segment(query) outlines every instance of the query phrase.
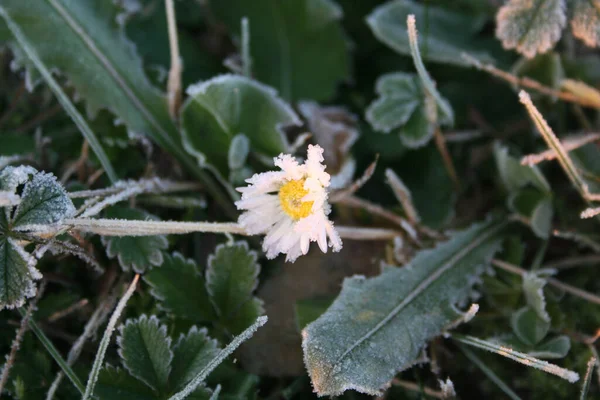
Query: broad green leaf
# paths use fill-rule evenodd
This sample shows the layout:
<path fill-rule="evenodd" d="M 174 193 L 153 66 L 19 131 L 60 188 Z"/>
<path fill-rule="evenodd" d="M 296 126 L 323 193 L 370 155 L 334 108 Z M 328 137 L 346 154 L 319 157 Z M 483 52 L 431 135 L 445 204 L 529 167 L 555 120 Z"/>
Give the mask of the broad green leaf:
<path fill-rule="evenodd" d="M 0 232 L 0 309 L 20 307 L 26 299 L 34 296 L 36 292 L 36 288 L 33 281 L 41 279 L 42 275 L 34 267 L 35 263 L 35 259 L 30 255 L 13 239 L 7 236 L 5 231 Z M 6 222 L 4 213 L 0 213 L 0 229 Z"/>
<path fill-rule="evenodd" d="M 75 212 L 75 208 L 65 189 L 57 181 L 54 175 L 41 172 L 33 176 L 31 180 L 25 184 L 21 197 L 21 201 L 16 210 L 12 221 L 12 225 L 15 230 L 26 230 L 28 226 L 35 225 L 51 225 L 61 222 L 63 219 L 71 217 Z"/>
<path fill-rule="evenodd" d="M 535 311 L 539 318 L 543 319 L 545 321 L 550 321 L 550 317 L 546 309 L 546 303 L 543 289 L 546 284 L 546 280 L 533 273 L 528 272 L 523 275 L 523 290 L 528 305 Z"/>
<path fill-rule="evenodd" d="M 168 242 L 165 236 L 161 235 L 154 236 L 124 236 L 120 237 L 116 236 L 102 237 L 102 242 L 106 249 L 107 256 L 110 258 L 117 258 L 122 269 L 125 271 L 133 270 L 137 273 L 142 273 L 151 268 L 159 266 L 163 263 L 163 252 L 168 246 Z M 158 220 L 158 218 L 142 210 L 122 207 L 111 207 L 106 213 L 106 217 L 110 218 L 130 220 Z"/>
<path fill-rule="evenodd" d="M 529 307 L 524 307 L 515 312 L 512 316 L 511 321 L 511 325 L 514 332 L 522 342 L 530 346 L 536 345 L 538 343 L 546 336 L 550 327 L 550 321 L 545 321 L 539 317 L 533 309 Z"/>
<path fill-rule="evenodd" d="M 196 158 L 201 166 L 209 164 L 215 167 L 222 176 L 228 177 L 228 153 L 233 138 L 239 134 L 244 134 L 249 140 L 254 151 L 271 156 L 287 151 L 288 143 L 280 128 L 286 125 L 298 125 L 302 123 L 291 107 L 281 100 L 273 89 L 241 76 L 223 75 L 208 81 L 189 87 L 187 91 L 189 97 L 182 107 L 182 124 L 185 149 Z"/>
<path fill-rule="evenodd" d="M 350 78 L 350 67 L 349 48 L 341 26 L 342 10 L 338 4 L 331 0 L 299 0 L 282 2 L 278 0 L 255 0 L 251 2 L 244 0 L 211 0 L 210 5 L 217 17 L 224 21 L 229 29 L 239 34 L 241 17 L 249 18 L 252 65 L 254 75 L 258 80 L 278 89 L 284 99 L 288 101 L 296 101 L 302 99 L 327 100 L 333 97 L 337 84 Z"/>
<path fill-rule="evenodd" d="M 151 293 L 158 301 L 159 307 L 174 314 L 179 317 L 194 321 L 211 321 L 217 318 L 206 290 L 204 277 L 198 270 L 194 260 L 184 258 L 180 253 L 165 254 L 163 264 L 158 268 L 154 268 L 143 276 L 144 281 L 151 286 Z"/>
<path fill-rule="evenodd" d="M 129 373 L 160 393 L 164 393 L 167 389 L 173 354 L 170 348 L 171 338 L 167 336 L 166 326 L 160 325 L 158 320 L 154 315 L 149 318 L 144 314 L 137 319 L 129 319 L 120 328 L 120 336 L 116 339 L 119 346 L 119 354 L 125 367 Z"/>
<path fill-rule="evenodd" d="M 591 47 L 597 47 L 600 43 L 600 0 L 572 0 L 572 14 L 571 27 L 574 36 L 582 40 L 587 45 Z"/>
<path fill-rule="evenodd" d="M 543 342 L 534 348 L 534 350 L 528 351 L 528 354 L 532 356 L 537 358 L 548 359 L 556 359 L 563 358 L 569 353 L 571 346 L 569 337 L 565 335 L 562 335 Z"/>
<path fill-rule="evenodd" d="M 193 378 L 204 369 L 209 362 L 218 354 L 220 350 L 216 341 L 208 336 L 206 329 L 198 329 L 194 325 L 185 336 L 183 333 L 173 347 L 173 353 L 172 368 L 170 378 L 171 391 L 180 391 Z"/>
<path fill-rule="evenodd" d="M 252 324 L 263 312 L 262 301 L 254 297 L 253 293 L 258 284 L 258 275 L 261 267 L 256 263 L 257 253 L 249 249 L 247 242 L 237 242 L 230 244 L 218 245 L 214 254 L 209 257 L 206 275 L 206 286 L 211 301 L 215 308 L 221 324 L 228 328 L 231 333 L 238 334 Z"/>
<path fill-rule="evenodd" d="M 317 395 L 337 395 L 350 389 L 374 395 L 387 385 L 398 371 L 408 368 L 431 338 L 442 334 L 445 328 L 461 316 L 453 306 L 468 299 L 470 284 L 489 264 L 491 258 L 499 248 L 501 231 L 505 225 L 487 221 L 456 234 L 448 241 L 430 250 L 421 251 L 409 264 L 401 268 L 386 268 L 380 276 L 368 279 L 360 275 L 345 280 L 340 295 L 326 312 L 303 330 L 303 346 L 305 363 Z"/>
<path fill-rule="evenodd" d="M 491 61 L 490 56 L 473 45 L 477 42 L 475 36 L 485 23 L 485 18 L 471 16 L 447 10 L 443 8 L 430 5 L 426 5 L 408 0 L 395 0 L 384 4 L 376 8 L 367 18 L 367 22 L 376 37 L 385 44 L 400 54 L 411 55 L 406 22 L 408 14 L 415 14 L 418 30 L 427 33 L 422 33 L 419 39 L 419 45 L 423 59 L 429 61 L 462 66 L 468 66 L 467 62 L 460 56 L 463 51 L 481 60 Z"/>
<path fill-rule="evenodd" d="M 102 400 L 157 400 L 154 391 L 144 383 L 129 374 L 124 369 L 107 366 L 100 372 L 98 382 L 95 388 L 95 395 Z"/>
<path fill-rule="evenodd" d="M 232 170 L 236 170 L 241 168 L 245 165 L 248 155 L 250 151 L 250 142 L 248 138 L 243 134 L 238 134 L 232 138 L 229 149 L 228 154 L 228 167 Z"/>
<path fill-rule="evenodd" d="M 119 121 L 125 124 L 132 134 L 145 134 L 182 161 L 197 175 L 205 176 L 183 150 L 177 129 L 169 116 L 165 96 L 149 83 L 134 48 L 125 38 L 116 20 L 118 9 L 111 1 L 95 0 L 84 1 L 76 0 L 6 0 L 0 6 L 19 26 L 48 70 L 58 70 L 66 76 L 81 98 L 85 99 L 88 112 L 93 115 L 101 108 L 107 108 L 117 116 Z M 37 79 L 29 67 L 26 78 L 27 86 L 31 89 Z M 17 45 L 12 45 L 17 57 L 17 65 L 26 63 Z M 48 40 L 50 36 L 61 40 Z"/>
<path fill-rule="evenodd" d="M 559 39 L 566 22 L 566 6 L 564 0 L 510 0 L 499 9 L 496 19 L 497 24 L 496 31 L 497 38 L 501 40 L 505 49 L 515 49 L 530 59 L 538 53 L 544 53 L 552 48 Z"/>

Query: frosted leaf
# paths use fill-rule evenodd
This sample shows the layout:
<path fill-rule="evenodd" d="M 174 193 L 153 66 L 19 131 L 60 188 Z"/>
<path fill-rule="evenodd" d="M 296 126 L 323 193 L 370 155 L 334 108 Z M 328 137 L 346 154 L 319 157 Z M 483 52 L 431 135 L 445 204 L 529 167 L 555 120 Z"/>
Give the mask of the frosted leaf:
<path fill-rule="evenodd" d="M 171 338 L 167 336 L 167 330 L 165 325 L 160 325 L 158 320 L 154 315 L 149 318 L 144 314 L 140 318 L 127 320 L 125 324 L 120 327 L 120 336 L 116 339 L 119 346 L 119 354 L 125 367 L 129 373 L 153 388 L 161 392 L 165 391 L 167 388 L 173 354 L 170 347 L 171 343 Z"/>
<path fill-rule="evenodd" d="M 173 352 L 172 368 L 170 380 L 170 384 L 173 390 L 181 390 L 192 379 L 203 370 L 206 366 L 220 351 L 217 341 L 208 337 L 208 332 L 206 328 L 199 329 L 194 325 L 186 335 L 181 334 L 179 338 L 172 348 Z"/>
<path fill-rule="evenodd" d="M 206 273 L 206 287 L 211 301 L 216 311 L 221 325 L 225 327 L 233 334 L 238 334 L 252 324 L 263 312 L 262 301 L 252 295 L 258 284 L 258 275 L 260 271 L 260 265 L 256 263 L 257 253 L 249 249 L 247 242 L 237 242 L 230 244 L 217 246 L 215 253 L 209 257 Z"/>
<path fill-rule="evenodd" d="M 582 40 L 587 45 L 591 47 L 598 47 L 600 44 L 600 0 L 573 0 L 573 16 L 571 22 L 572 31 L 574 36 Z"/>
<path fill-rule="evenodd" d="M 38 172 L 35 168 L 28 166 L 21 166 L 15 167 L 9 166 L 0 171 L 0 190 L 14 193 L 19 185 L 22 185 L 28 181 L 30 176 L 35 174 Z"/>
<path fill-rule="evenodd" d="M 543 53 L 551 49 L 561 37 L 561 32 L 566 23 L 565 0 L 511 0 L 501 7 L 496 18 L 497 22 L 496 35 L 502 42 L 504 49 L 515 49 L 530 59 L 539 53 Z"/>
<path fill-rule="evenodd" d="M 424 89 L 417 75 L 400 72 L 381 75 L 376 83 L 376 91 L 380 96 L 370 104 L 366 111 L 366 119 L 376 131 L 387 133 L 397 130 L 404 145 L 411 148 L 423 147 L 430 140 L 433 135 L 435 127 L 428 116 L 427 103 Z M 435 108 L 441 125 L 448 125 L 452 123 L 451 118 L 436 105 Z M 442 98 L 445 104 L 449 107 L 449 103 Z"/>
<path fill-rule="evenodd" d="M 243 134 L 237 134 L 232 138 L 228 152 L 228 165 L 231 170 L 236 170 L 241 168 L 245 165 L 247 157 L 250 151 L 250 142 L 247 136 Z"/>
<path fill-rule="evenodd" d="M 540 342 L 548 333 L 550 326 L 550 320 L 545 321 L 541 319 L 531 307 L 524 307 L 513 313 L 511 320 L 511 324 L 513 331 L 522 342 L 530 346 L 533 346 Z"/>
<path fill-rule="evenodd" d="M 56 179 L 54 175 L 41 172 L 34 175 L 30 182 L 26 183 L 21 196 L 21 201 L 16 210 L 12 222 L 12 224 L 15 230 L 27 230 L 28 226 L 41 225 L 52 225 L 60 223 L 63 219 L 68 218 L 74 215 L 76 210 L 66 191 Z"/>
<path fill-rule="evenodd" d="M 163 250 L 167 249 L 168 245 L 167 238 L 163 235 L 155 235 L 153 236 L 103 236 L 101 240 L 106 249 L 107 256 L 112 259 L 117 258 L 120 266 L 125 271 L 132 270 L 138 273 L 143 273 L 148 269 L 153 267 L 160 266 L 163 262 Z M 129 220 L 158 220 L 157 217 L 142 210 L 119 207 L 113 207 L 107 211 L 106 216 L 110 218 Z"/>
<path fill-rule="evenodd" d="M 340 295 L 323 315 L 306 327 L 302 333 L 305 364 L 311 378 L 314 390 L 319 396 L 340 394 L 347 390 L 352 389 L 377 396 L 397 372 L 411 366 L 431 338 L 442 334 L 444 328 L 462 316 L 453 306 L 468 298 L 470 277 L 483 272 L 500 245 L 500 232 L 503 226 L 488 222 L 456 234 L 448 241 L 431 250 L 420 251 L 408 266 L 400 268 L 385 268 L 382 274 L 376 278 L 353 277 L 345 280 Z"/>
<path fill-rule="evenodd" d="M 546 303 L 543 289 L 547 282 L 536 274 L 527 272 L 523 276 L 523 289 L 527 303 L 536 313 L 539 317 L 545 321 L 550 321 L 550 317 L 546 309 Z"/>
<path fill-rule="evenodd" d="M 6 236 L 0 231 L 0 309 L 20 307 L 24 303 L 25 299 L 33 297 L 36 293 L 36 287 L 33 281 L 40 279 L 41 275 L 38 270 L 34 268 L 36 260 L 29 254 L 13 239 Z M 4 214 L 0 212 L 0 220 L 4 218 Z M 4 226 L 0 221 L 0 227 Z"/>

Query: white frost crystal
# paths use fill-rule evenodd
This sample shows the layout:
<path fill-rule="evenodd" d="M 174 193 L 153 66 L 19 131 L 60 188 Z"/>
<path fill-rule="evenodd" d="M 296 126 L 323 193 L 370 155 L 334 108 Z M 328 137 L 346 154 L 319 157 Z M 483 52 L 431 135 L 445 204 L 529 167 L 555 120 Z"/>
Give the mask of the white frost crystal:
<path fill-rule="evenodd" d="M 250 185 L 236 189 L 243 194 L 241 200 L 236 202 L 237 209 L 246 210 L 239 218 L 239 222 L 249 234 L 267 234 L 262 244 L 268 258 L 274 258 L 280 253 L 286 254 L 286 261 L 294 262 L 299 256 L 308 252 L 310 242 L 317 242 L 322 252 L 327 252 L 329 246 L 336 252 L 342 248 L 342 242 L 339 235 L 328 218 L 331 208 L 327 201 L 328 197 L 327 188 L 330 184 L 330 175 L 326 172 L 323 163 L 323 149 L 319 146 L 308 145 L 308 159 L 301 165 L 290 154 L 281 154 L 274 159 L 274 164 L 282 171 L 271 171 L 257 174 L 246 180 Z"/>

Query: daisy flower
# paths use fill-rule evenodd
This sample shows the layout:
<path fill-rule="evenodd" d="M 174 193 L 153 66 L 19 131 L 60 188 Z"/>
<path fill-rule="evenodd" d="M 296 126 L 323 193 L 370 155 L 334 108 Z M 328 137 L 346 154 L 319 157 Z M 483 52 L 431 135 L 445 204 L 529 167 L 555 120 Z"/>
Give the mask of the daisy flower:
<path fill-rule="evenodd" d="M 326 254 L 329 245 L 336 252 L 342 248 L 342 242 L 339 235 L 328 218 L 331 208 L 328 202 L 327 188 L 330 183 L 330 175 L 326 172 L 323 163 L 323 149 L 319 146 L 308 145 L 307 160 L 301 165 L 290 154 L 281 154 L 274 159 L 274 165 L 282 170 L 256 174 L 245 181 L 250 185 L 236 189 L 242 193 L 242 198 L 235 203 L 238 209 L 246 211 L 239 218 L 239 224 L 250 234 L 266 234 L 263 243 L 263 249 L 270 260 L 280 253 L 286 254 L 286 261 L 294 262 L 298 257 L 308 252 L 310 242 L 317 242 L 320 249 Z"/>

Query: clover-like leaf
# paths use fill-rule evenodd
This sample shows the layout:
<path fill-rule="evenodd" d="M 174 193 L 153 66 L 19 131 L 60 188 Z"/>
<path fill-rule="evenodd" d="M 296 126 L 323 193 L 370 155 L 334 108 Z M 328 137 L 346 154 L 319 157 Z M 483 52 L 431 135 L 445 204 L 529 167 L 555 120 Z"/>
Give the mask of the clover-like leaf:
<path fill-rule="evenodd" d="M 532 308 L 528 307 L 523 307 L 513 314 L 511 320 L 511 325 L 514 332 L 519 339 L 524 343 L 530 346 L 536 345 L 538 343 L 547 335 L 551 323 L 540 318 Z"/>
<path fill-rule="evenodd" d="M 485 18 L 467 15 L 431 5 L 427 5 L 409 0 L 394 0 L 377 7 L 367 18 L 367 22 L 376 37 L 385 44 L 400 54 L 411 55 L 406 23 L 408 14 L 415 15 L 419 30 L 428 33 L 420 38 L 419 46 L 424 60 L 461 66 L 468 66 L 467 62 L 461 57 L 461 52 L 466 52 L 483 61 L 492 61 L 491 57 L 485 52 L 480 50 L 475 36 L 485 23 Z"/>
<path fill-rule="evenodd" d="M 211 301 L 217 312 L 221 324 L 228 328 L 231 333 L 238 334 L 252 324 L 263 312 L 262 301 L 254 297 L 253 293 L 258 284 L 258 275 L 261 267 L 256 263 L 257 253 L 249 249 L 247 242 L 238 242 L 217 246 L 214 254 L 209 257 L 206 275 L 207 288 Z"/>
<path fill-rule="evenodd" d="M 530 355 L 537 358 L 546 359 L 556 359 L 563 358 L 569 353 L 571 346 L 570 339 L 567 335 L 562 335 L 545 341 L 536 346 L 534 349 L 527 352 Z"/>
<path fill-rule="evenodd" d="M 21 202 L 17 207 L 12 222 L 13 229 L 18 230 L 26 230 L 28 226 L 37 225 L 50 225 L 58 223 L 64 219 L 72 216 L 75 212 L 75 208 L 65 189 L 57 181 L 54 175 L 41 172 L 34 175 L 32 179 L 26 183 L 21 196 Z"/>
<path fill-rule="evenodd" d="M 468 299 L 470 283 L 487 268 L 492 257 L 499 248 L 501 231 L 505 225 L 487 222 L 457 233 L 448 241 L 433 249 L 420 252 L 409 264 L 399 268 L 387 267 L 380 276 L 368 279 L 360 275 L 345 280 L 340 295 L 323 315 L 303 330 L 304 360 L 317 395 L 337 395 L 351 388 L 369 394 L 378 394 L 399 371 L 409 367 L 415 360 L 429 339 L 441 334 L 445 328 L 461 316 L 453 306 Z"/>
<path fill-rule="evenodd" d="M 287 150 L 288 143 L 280 128 L 286 125 L 298 125 L 302 123 L 291 107 L 281 100 L 273 89 L 243 76 L 223 75 L 190 87 L 186 90 L 190 96 L 183 106 L 181 116 L 182 122 L 184 146 L 189 153 L 195 156 L 201 166 L 211 165 L 224 177 L 229 176 L 228 155 L 231 142 L 236 135 L 243 134 L 249 139 L 253 151 L 273 156 Z"/>
<path fill-rule="evenodd" d="M 423 146 L 430 140 L 434 133 L 435 125 L 429 121 L 424 90 L 417 75 L 399 72 L 383 75 L 377 80 L 376 91 L 380 96 L 367 108 L 366 115 L 367 120 L 375 130 L 387 133 L 397 129 L 401 140 L 408 147 L 415 148 Z M 451 124 L 451 120 L 444 118 L 444 113 L 438 112 L 440 119 L 439 124 Z"/>
<path fill-rule="evenodd" d="M 339 82 L 349 78 L 350 68 L 349 47 L 340 23 L 343 13 L 341 7 L 333 0 L 299 0 L 282 2 L 278 0 L 255 0 L 251 2 L 244 0 L 210 0 L 211 9 L 233 31 L 239 34 L 241 17 L 247 17 L 249 21 L 250 43 L 250 51 L 254 76 L 259 80 L 278 89 L 284 99 L 291 101 L 302 99 L 327 100 L 332 97 Z"/>
<path fill-rule="evenodd" d="M 507 200 L 508 207 L 513 211 L 526 218 L 532 230 L 538 237 L 545 238 L 549 236 L 553 216 L 552 193 L 549 184 L 539 170 L 535 165 L 531 166 L 523 165 L 515 158 L 508 154 L 508 149 L 496 143 L 494 147 L 494 152 L 496 164 L 503 184 L 509 192 L 509 196 Z"/>
<path fill-rule="evenodd" d="M 153 236 L 114 236 L 102 237 L 102 243 L 106 248 L 106 252 L 109 258 L 117 258 L 120 266 L 125 272 L 132 269 L 137 273 L 143 273 L 148 269 L 153 267 L 160 266 L 163 262 L 163 252 L 168 246 L 168 242 L 165 236 L 161 235 Z M 142 210 L 120 207 L 111 207 L 106 213 L 107 218 L 113 218 L 129 220 L 157 220 L 158 218 Z"/>
<path fill-rule="evenodd" d="M 552 48 L 559 39 L 566 22 L 566 8 L 564 0 L 510 0 L 498 11 L 496 19 L 497 20 L 496 35 L 502 42 L 505 49 L 515 49 L 530 59 L 539 53 L 544 53 Z"/>
<path fill-rule="evenodd" d="M 151 293 L 158 301 L 159 307 L 174 314 L 179 317 L 194 321 L 200 321 L 204 322 L 214 320 L 216 316 L 206 288 L 204 276 L 199 271 L 194 261 L 183 257 L 180 253 L 173 253 L 172 255 L 164 254 L 164 260 L 160 268 L 154 268 L 144 275 L 143 279 L 151 286 Z"/>
<path fill-rule="evenodd" d="M 116 339 L 119 346 L 119 354 L 126 369 L 132 375 L 160 393 L 164 393 L 167 389 L 173 354 L 170 348 L 171 338 L 167 336 L 166 326 L 160 325 L 158 320 L 154 315 L 149 318 L 145 315 L 135 319 L 129 319 L 120 328 L 120 336 Z"/>
<path fill-rule="evenodd" d="M 571 27 L 574 36 L 582 40 L 587 45 L 591 47 L 598 47 L 600 44 L 600 0 L 572 0 L 572 14 Z"/>
<path fill-rule="evenodd" d="M 209 337 L 206 329 L 199 329 L 194 325 L 184 336 L 183 333 L 173 347 L 173 356 L 170 383 L 172 391 L 179 391 L 204 369 L 210 361 L 216 357 L 220 350 L 217 341 Z"/>

